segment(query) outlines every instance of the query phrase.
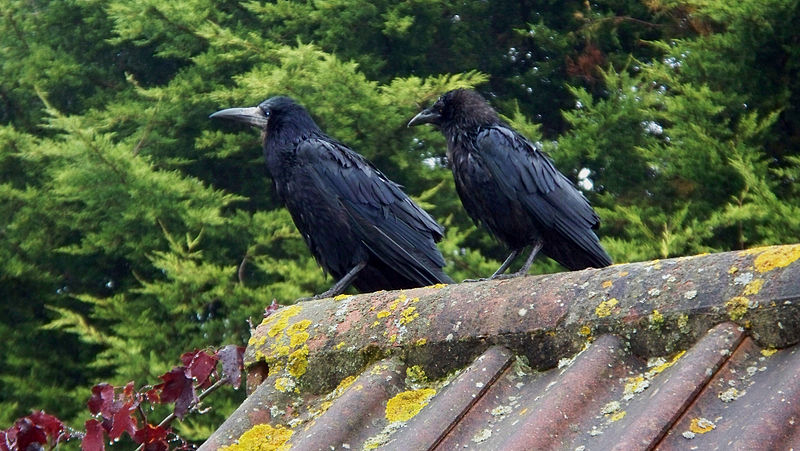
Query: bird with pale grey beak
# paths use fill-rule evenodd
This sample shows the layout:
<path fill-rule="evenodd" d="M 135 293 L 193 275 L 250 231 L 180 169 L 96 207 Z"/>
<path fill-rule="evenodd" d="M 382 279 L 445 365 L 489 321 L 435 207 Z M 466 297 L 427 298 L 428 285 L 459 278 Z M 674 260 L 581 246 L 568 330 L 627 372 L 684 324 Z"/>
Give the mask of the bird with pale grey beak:
<path fill-rule="evenodd" d="M 453 281 L 442 271 L 445 261 L 435 243 L 443 237 L 444 229 L 430 215 L 412 201 L 397 184 L 390 180 L 361 155 L 327 135 L 318 127 L 305 108 L 288 97 L 278 96 L 267 99 L 255 107 L 225 109 L 212 114 L 210 118 L 231 120 L 252 126 L 260 130 L 265 162 L 279 199 L 284 203 L 312 254 L 323 269 L 337 280 L 332 287 L 314 298 L 336 296 L 352 285 L 361 292 L 410 288 Z"/>

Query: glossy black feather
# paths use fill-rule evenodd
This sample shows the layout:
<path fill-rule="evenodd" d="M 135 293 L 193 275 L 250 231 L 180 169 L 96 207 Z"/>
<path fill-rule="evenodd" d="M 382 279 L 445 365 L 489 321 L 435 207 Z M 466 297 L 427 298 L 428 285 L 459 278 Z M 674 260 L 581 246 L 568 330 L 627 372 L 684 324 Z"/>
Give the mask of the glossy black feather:
<path fill-rule="evenodd" d="M 388 179 L 361 155 L 323 133 L 303 108 L 286 97 L 268 99 L 258 107 L 269 115 L 263 143 L 267 168 L 275 184 L 277 194 L 286 206 L 313 255 L 324 270 L 339 279 L 360 262 L 368 263 L 358 274 L 352 284 L 361 292 L 407 288 L 453 281 L 441 270 L 445 263 L 435 243 L 443 236 L 443 228 L 427 213 L 411 201 L 398 185 Z"/>
<path fill-rule="evenodd" d="M 541 240 L 543 244 L 542 252 L 570 270 L 611 265 L 611 259 L 601 246 L 594 231 L 599 225 L 599 218 L 581 192 L 554 166 L 552 161 L 531 142 L 500 120 L 494 111 L 478 93 L 465 90 L 456 90 L 444 94 L 431 109 L 426 110 L 426 121 L 438 124 L 448 141 L 448 153 L 458 193 L 467 212 L 476 221 L 483 224 L 497 237 L 512 249 L 517 250 Z"/>

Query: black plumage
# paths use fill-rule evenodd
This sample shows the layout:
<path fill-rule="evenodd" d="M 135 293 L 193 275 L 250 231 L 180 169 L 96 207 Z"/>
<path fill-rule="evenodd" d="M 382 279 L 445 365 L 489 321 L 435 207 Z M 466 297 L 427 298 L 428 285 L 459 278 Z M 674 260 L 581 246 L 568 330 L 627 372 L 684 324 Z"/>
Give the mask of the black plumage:
<path fill-rule="evenodd" d="M 443 237 L 443 227 L 409 198 L 398 185 L 387 178 L 361 155 L 323 133 L 304 108 L 288 97 L 278 96 L 266 100 L 256 107 L 226 109 L 212 114 L 211 118 L 223 118 L 245 123 L 260 129 L 266 166 L 274 183 L 277 195 L 289 211 L 295 224 L 318 263 L 338 281 L 330 289 L 316 297 L 335 296 L 352 284 L 361 292 L 409 288 L 453 281 L 441 270 L 445 262 L 435 243 Z"/>
<path fill-rule="evenodd" d="M 490 232 L 511 249 L 511 255 L 491 277 L 499 277 L 527 245 L 533 247 L 530 255 L 521 269 L 514 276 L 526 273 L 539 250 L 568 269 L 575 270 L 591 267 L 605 267 L 613 262 L 601 245 L 594 231 L 599 225 L 599 218 L 581 192 L 554 166 L 552 161 L 535 145 L 502 121 L 482 96 L 475 91 L 459 89 L 445 93 L 429 108 L 422 111 L 409 122 L 409 126 L 427 123 L 438 125 L 447 140 L 447 154 L 453 173 L 457 190 L 466 211 L 475 221 L 486 226 Z"/>

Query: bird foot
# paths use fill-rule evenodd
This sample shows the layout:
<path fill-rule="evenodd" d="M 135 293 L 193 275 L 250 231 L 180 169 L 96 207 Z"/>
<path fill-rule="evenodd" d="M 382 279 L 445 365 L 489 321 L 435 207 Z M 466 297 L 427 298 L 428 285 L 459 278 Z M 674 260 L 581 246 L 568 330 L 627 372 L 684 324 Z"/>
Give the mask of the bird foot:
<path fill-rule="evenodd" d="M 503 280 L 510 279 L 526 275 L 528 272 L 517 272 L 509 274 L 499 274 L 484 278 L 470 279 L 466 279 L 461 282 L 465 283 L 474 282 L 478 282 L 492 280 Z"/>
<path fill-rule="evenodd" d="M 495 276 L 494 276 L 489 279 L 498 280 L 502 280 L 511 279 L 527 275 L 527 271 L 523 272 L 522 271 L 518 271 L 518 272 L 507 274 L 502 274 Z"/>

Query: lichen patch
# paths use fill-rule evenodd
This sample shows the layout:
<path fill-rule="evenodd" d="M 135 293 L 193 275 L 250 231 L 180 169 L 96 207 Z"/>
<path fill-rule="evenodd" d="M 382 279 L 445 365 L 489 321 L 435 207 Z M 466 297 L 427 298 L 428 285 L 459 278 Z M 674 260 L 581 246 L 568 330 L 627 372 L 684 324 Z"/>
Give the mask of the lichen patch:
<path fill-rule="evenodd" d="M 690 431 L 696 434 L 704 434 L 713 430 L 716 426 L 713 422 L 705 418 L 692 418 L 690 426 Z"/>
<path fill-rule="evenodd" d="M 740 320 L 746 313 L 748 308 L 749 302 L 748 298 L 740 296 L 729 299 L 725 304 L 726 309 L 730 319 L 734 321 Z"/>
<path fill-rule="evenodd" d="M 596 307 L 595 312 L 597 316 L 601 318 L 609 316 L 612 312 L 612 309 L 620 302 L 615 298 L 613 298 L 602 302 Z"/>
<path fill-rule="evenodd" d="M 290 445 L 285 444 L 293 434 L 292 430 L 280 425 L 276 427 L 266 424 L 258 424 L 242 434 L 235 444 L 227 446 L 221 447 L 219 451 L 284 451 L 290 449 Z"/>
<path fill-rule="evenodd" d="M 754 295 L 759 293 L 765 281 L 762 279 L 755 279 L 746 285 L 744 290 L 742 294 L 744 296 Z"/>
<path fill-rule="evenodd" d="M 436 389 L 425 388 L 423 389 L 411 390 L 402 392 L 387 401 L 386 410 L 386 418 L 389 422 L 402 421 L 408 421 L 420 412 L 429 402 L 430 398 L 436 394 Z"/>
<path fill-rule="evenodd" d="M 762 273 L 787 266 L 800 258 L 800 244 L 791 245 L 768 247 L 755 258 L 754 263 L 755 268 L 758 272 Z"/>

